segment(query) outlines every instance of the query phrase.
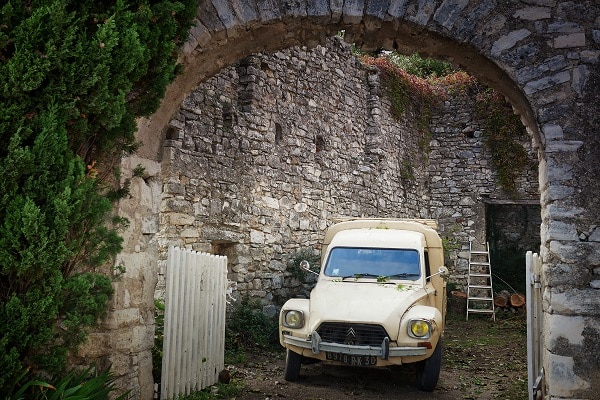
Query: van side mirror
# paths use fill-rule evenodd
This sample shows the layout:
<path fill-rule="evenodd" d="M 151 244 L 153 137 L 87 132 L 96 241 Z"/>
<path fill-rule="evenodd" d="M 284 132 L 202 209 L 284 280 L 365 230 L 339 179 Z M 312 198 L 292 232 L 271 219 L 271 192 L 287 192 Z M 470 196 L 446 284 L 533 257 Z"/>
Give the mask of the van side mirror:
<path fill-rule="evenodd" d="M 443 279 L 447 279 L 449 275 L 449 271 L 447 267 L 446 266 L 442 266 L 440 267 L 439 268 L 438 273 Z"/>
<path fill-rule="evenodd" d="M 447 279 L 449 275 L 449 273 L 448 268 L 444 266 L 440 266 L 437 273 L 431 275 L 425 278 L 428 279 L 434 276 L 438 275 L 443 279 Z"/>
<path fill-rule="evenodd" d="M 318 276 L 319 274 L 315 272 L 310 269 L 310 265 L 308 261 L 306 260 L 302 260 L 299 265 L 301 269 L 305 270 L 305 271 L 309 272 Z"/>

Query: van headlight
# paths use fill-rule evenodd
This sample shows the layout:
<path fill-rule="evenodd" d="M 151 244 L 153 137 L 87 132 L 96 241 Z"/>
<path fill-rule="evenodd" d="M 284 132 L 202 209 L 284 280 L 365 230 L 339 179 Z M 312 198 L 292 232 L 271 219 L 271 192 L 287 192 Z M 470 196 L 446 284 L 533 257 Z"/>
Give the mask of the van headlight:
<path fill-rule="evenodd" d="M 431 337 L 431 325 L 429 321 L 421 320 L 410 320 L 408 327 L 408 334 L 412 337 L 422 339 Z"/>
<path fill-rule="evenodd" d="M 283 320 L 283 325 L 286 327 L 296 329 L 304 327 L 304 316 L 302 311 L 294 310 L 288 310 L 284 311 Z"/>

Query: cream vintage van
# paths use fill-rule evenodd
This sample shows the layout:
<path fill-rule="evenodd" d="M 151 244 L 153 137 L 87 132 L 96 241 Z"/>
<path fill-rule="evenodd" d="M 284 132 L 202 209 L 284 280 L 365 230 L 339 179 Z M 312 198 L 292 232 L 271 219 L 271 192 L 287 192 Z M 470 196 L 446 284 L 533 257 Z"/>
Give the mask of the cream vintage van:
<path fill-rule="evenodd" d="M 361 367 L 386 367 L 410 363 L 415 363 L 417 388 L 426 391 L 433 391 L 439 378 L 442 354 L 442 335 L 444 330 L 446 299 L 446 286 L 442 242 L 436 230 L 437 224 L 432 220 L 354 219 L 335 224 L 327 230 L 322 249 L 319 277 L 309 299 L 289 299 L 280 311 L 279 332 L 280 342 L 287 350 L 285 380 L 292 381 L 298 379 L 302 362 L 314 359 L 333 364 Z"/>

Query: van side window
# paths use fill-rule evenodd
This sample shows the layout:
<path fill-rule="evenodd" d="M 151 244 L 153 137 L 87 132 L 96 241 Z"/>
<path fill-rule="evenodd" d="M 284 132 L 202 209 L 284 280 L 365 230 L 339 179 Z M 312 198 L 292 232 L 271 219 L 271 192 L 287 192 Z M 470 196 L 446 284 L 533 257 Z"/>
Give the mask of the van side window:
<path fill-rule="evenodd" d="M 428 276 L 427 281 L 431 281 L 430 280 L 429 276 L 431 275 L 430 264 L 427 250 L 424 251 L 425 267 L 425 275 L 427 278 Z"/>

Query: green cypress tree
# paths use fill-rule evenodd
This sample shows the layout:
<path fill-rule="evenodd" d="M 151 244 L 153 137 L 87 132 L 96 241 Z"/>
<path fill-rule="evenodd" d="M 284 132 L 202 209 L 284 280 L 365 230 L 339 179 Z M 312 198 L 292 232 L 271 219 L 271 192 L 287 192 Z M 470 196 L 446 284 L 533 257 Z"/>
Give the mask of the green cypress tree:
<path fill-rule="evenodd" d="M 112 291 L 110 277 L 100 272 L 122 248 L 118 228 L 124 221 L 111 217 L 113 202 L 126 194 L 126 189 L 113 186 L 120 179 L 111 179 L 111 161 L 135 150 L 135 118 L 154 112 L 168 84 L 177 72 L 175 48 L 185 37 L 197 6 L 196 1 L 134 0 L 36 0 L 24 1 L 7 0 L 0 7 L 0 172 L 0 366 L 0 398 L 6 392 L 21 369 L 30 366 L 56 375 L 64 370 L 67 352 L 85 340 L 87 329 L 105 314 Z"/>

